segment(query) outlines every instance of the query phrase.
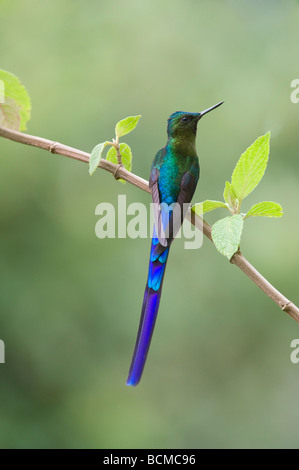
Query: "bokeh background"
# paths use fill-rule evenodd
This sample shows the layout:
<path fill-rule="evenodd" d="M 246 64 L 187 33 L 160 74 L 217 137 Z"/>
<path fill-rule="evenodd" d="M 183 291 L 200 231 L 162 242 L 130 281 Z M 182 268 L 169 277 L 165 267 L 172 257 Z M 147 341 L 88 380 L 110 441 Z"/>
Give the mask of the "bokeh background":
<path fill-rule="evenodd" d="M 126 387 L 125 383 L 136 335 L 147 272 L 149 239 L 97 239 L 95 235 L 95 207 L 100 201 L 116 204 L 118 194 L 126 194 L 128 202 L 150 203 L 150 196 L 129 184 L 122 185 L 100 169 L 90 178 L 86 164 L 0 139 L 0 337 L 6 345 L 6 363 L 0 365 L 0 448 L 131 448 L 298 447 L 298 420 L 299 364 L 290 363 L 291 340 L 299 337 L 298 326 L 205 239 L 200 251 L 184 250 L 181 239 L 174 243 L 167 270 L 158 321 L 143 379 L 137 388 Z M 17 75 L 28 89 L 32 100 L 32 117 L 27 131 L 89 152 L 99 142 L 113 137 L 114 123 L 128 115 L 143 114 L 137 129 L 125 139 L 133 149 L 133 172 L 148 179 L 152 157 L 166 140 L 166 119 L 175 110 L 200 111 L 224 99 L 226 104 L 200 122 L 197 142 L 202 175 L 193 201 L 221 198 L 224 185 L 241 153 L 259 136 L 271 129 L 271 151 L 268 169 L 260 185 L 244 203 L 244 210 L 263 199 L 281 202 L 285 213 L 282 219 L 253 219 L 247 220 L 241 247 L 246 257 L 286 296 L 298 303 L 298 188 L 299 152 L 298 121 L 299 105 L 290 101 L 292 79 L 299 78 L 298 2 L 221 0 L 82 1 L 1 0 L 1 67 Z M 220 210 L 205 217 L 211 223 L 227 214 Z"/>

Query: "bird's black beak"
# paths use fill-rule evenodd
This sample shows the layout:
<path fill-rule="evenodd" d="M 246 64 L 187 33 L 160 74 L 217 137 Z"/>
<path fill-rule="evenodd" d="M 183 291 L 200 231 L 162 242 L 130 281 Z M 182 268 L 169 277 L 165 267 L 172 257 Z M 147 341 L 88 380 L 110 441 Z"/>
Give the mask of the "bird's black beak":
<path fill-rule="evenodd" d="M 223 101 L 199 113 L 198 120 L 201 119 L 202 116 L 214 109 L 218 107 L 224 103 L 224 101 Z"/>

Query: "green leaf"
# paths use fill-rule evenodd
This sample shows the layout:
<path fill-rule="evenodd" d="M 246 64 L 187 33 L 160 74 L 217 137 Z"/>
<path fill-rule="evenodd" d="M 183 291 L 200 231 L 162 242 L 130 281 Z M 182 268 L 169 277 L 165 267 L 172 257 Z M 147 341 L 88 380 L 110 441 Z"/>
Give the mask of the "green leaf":
<path fill-rule="evenodd" d="M 95 171 L 99 164 L 101 159 L 102 153 L 104 149 L 108 144 L 108 140 L 104 142 L 100 143 L 94 147 L 91 153 L 89 161 L 89 174 L 92 175 Z"/>
<path fill-rule="evenodd" d="M 265 201 L 256 204 L 252 206 L 245 216 L 244 219 L 251 216 L 256 216 L 275 217 L 281 217 L 283 214 L 283 210 L 280 204 L 270 201 Z"/>
<path fill-rule="evenodd" d="M 193 206 L 192 207 L 192 211 L 198 215 L 200 216 L 207 212 L 211 211 L 217 208 L 222 207 L 227 209 L 227 204 L 224 204 L 226 203 L 219 201 L 207 200 L 200 203 L 198 203 Z"/>
<path fill-rule="evenodd" d="M 223 196 L 226 202 L 230 208 L 234 211 L 238 210 L 237 209 L 238 204 L 238 200 L 234 190 L 232 184 L 226 181 Z"/>
<path fill-rule="evenodd" d="M 16 76 L 6 71 L 0 69 L 0 125 L 11 129 L 20 130 L 26 130 L 26 122 L 30 119 L 31 107 L 30 98 L 25 88 Z"/>
<path fill-rule="evenodd" d="M 120 143 L 120 151 L 122 163 L 124 166 L 126 170 L 131 171 L 132 167 L 132 155 L 130 147 L 125 143 Z M 118 164 L 117 153 L 115 147 L 111 147 L 108 152 L 107 155 L 106 159 L 111 162 L 117 165 Z M 119 179 L 120 182 L 125 183 L 125 180 L 121 179 Z"/>
<path fill-rule="evenodd" d="M 244 220 L 240 214 L 235 214 L 235 215 L 227 217 L 216 222 L 212 227 L 212 238 L 217 249 L 221 254 L 225 256 L 229 259 L 236 253 L 239 247 L 240 243 Z"/>
<path fill-rule="evenodd" d="M 10 97 L 6 97 L 5 99 L 5 103 L 0 103 L 0 125 L 7 128 L 17 130 L 21 129 L 20 128 L 20 120 L 21 120 L 20 116 L 19 107 L 15 101 L 11 98 Z"/>
<path fill-rule="evenodd" d="M 138 115 L 136 116 L 130 116 L 122 120 L 117 123 L 115 129 L 115 133 L 118 138 L 127 134 L 134 130 L 141 116 L 142 115 Z"/>
<path fill-rule="evenodd" d="M 262 178 L 266 169 L 269 153 L 269 149 L 270 131 L 266 134 L 258 138 L 241 156 L 237 163 L 232 175 L 232 186 L 239 200 L 242 201 L 258 184 Z"/>

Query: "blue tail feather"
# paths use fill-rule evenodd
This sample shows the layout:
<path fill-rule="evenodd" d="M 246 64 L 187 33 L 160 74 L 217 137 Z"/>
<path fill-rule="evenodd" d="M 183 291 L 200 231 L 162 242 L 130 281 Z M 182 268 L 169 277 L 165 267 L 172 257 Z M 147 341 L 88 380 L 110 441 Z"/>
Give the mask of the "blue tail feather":
<path fill-rule="evenodd" d="M 147 283 L 145 290 L 141 315 L 137 338 L 127 381 L 127 385 L 136 386 L 140 381 L 146 360 L 156 320 L 160 301 L 163 281 L 169 251 L 169 247 L 156 259 L 152 256 L 156 246 L 157 246 L 158 240 L 154 237 L 152 241 Z"/>

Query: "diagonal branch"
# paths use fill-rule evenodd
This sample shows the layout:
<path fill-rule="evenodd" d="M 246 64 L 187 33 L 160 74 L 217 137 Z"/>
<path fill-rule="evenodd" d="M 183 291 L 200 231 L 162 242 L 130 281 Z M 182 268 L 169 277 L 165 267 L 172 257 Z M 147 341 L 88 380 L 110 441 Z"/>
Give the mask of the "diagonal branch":
<path fill-rule="evenodd" d="M 299 323 L 299 310 L 297 306 L 289 300 L 272 285 L 249 263 L 239 250 L 229 261 L 240 269 L 267 295 L 285 312 Z M 53 153 L 61 155 L 87 163 L 89 162 L 90 154 L 68 146 L 46 139 L 26 134 L 6 128 L 0 127 L 0 136 L 21 143 L 41 148 L 49 151 Z M 100 162 L 99 167 L 115 175 L 117 169 L 117 177 L 121 178 L 147 192 L 151 193 L 148 185 L 148 181 L 128 171 L 124 168 L 103 159 Z M 212 241 L 211 232 L 211 227 L 208 223 L 192 212 L 189 212 L 186 217 Z"/>

